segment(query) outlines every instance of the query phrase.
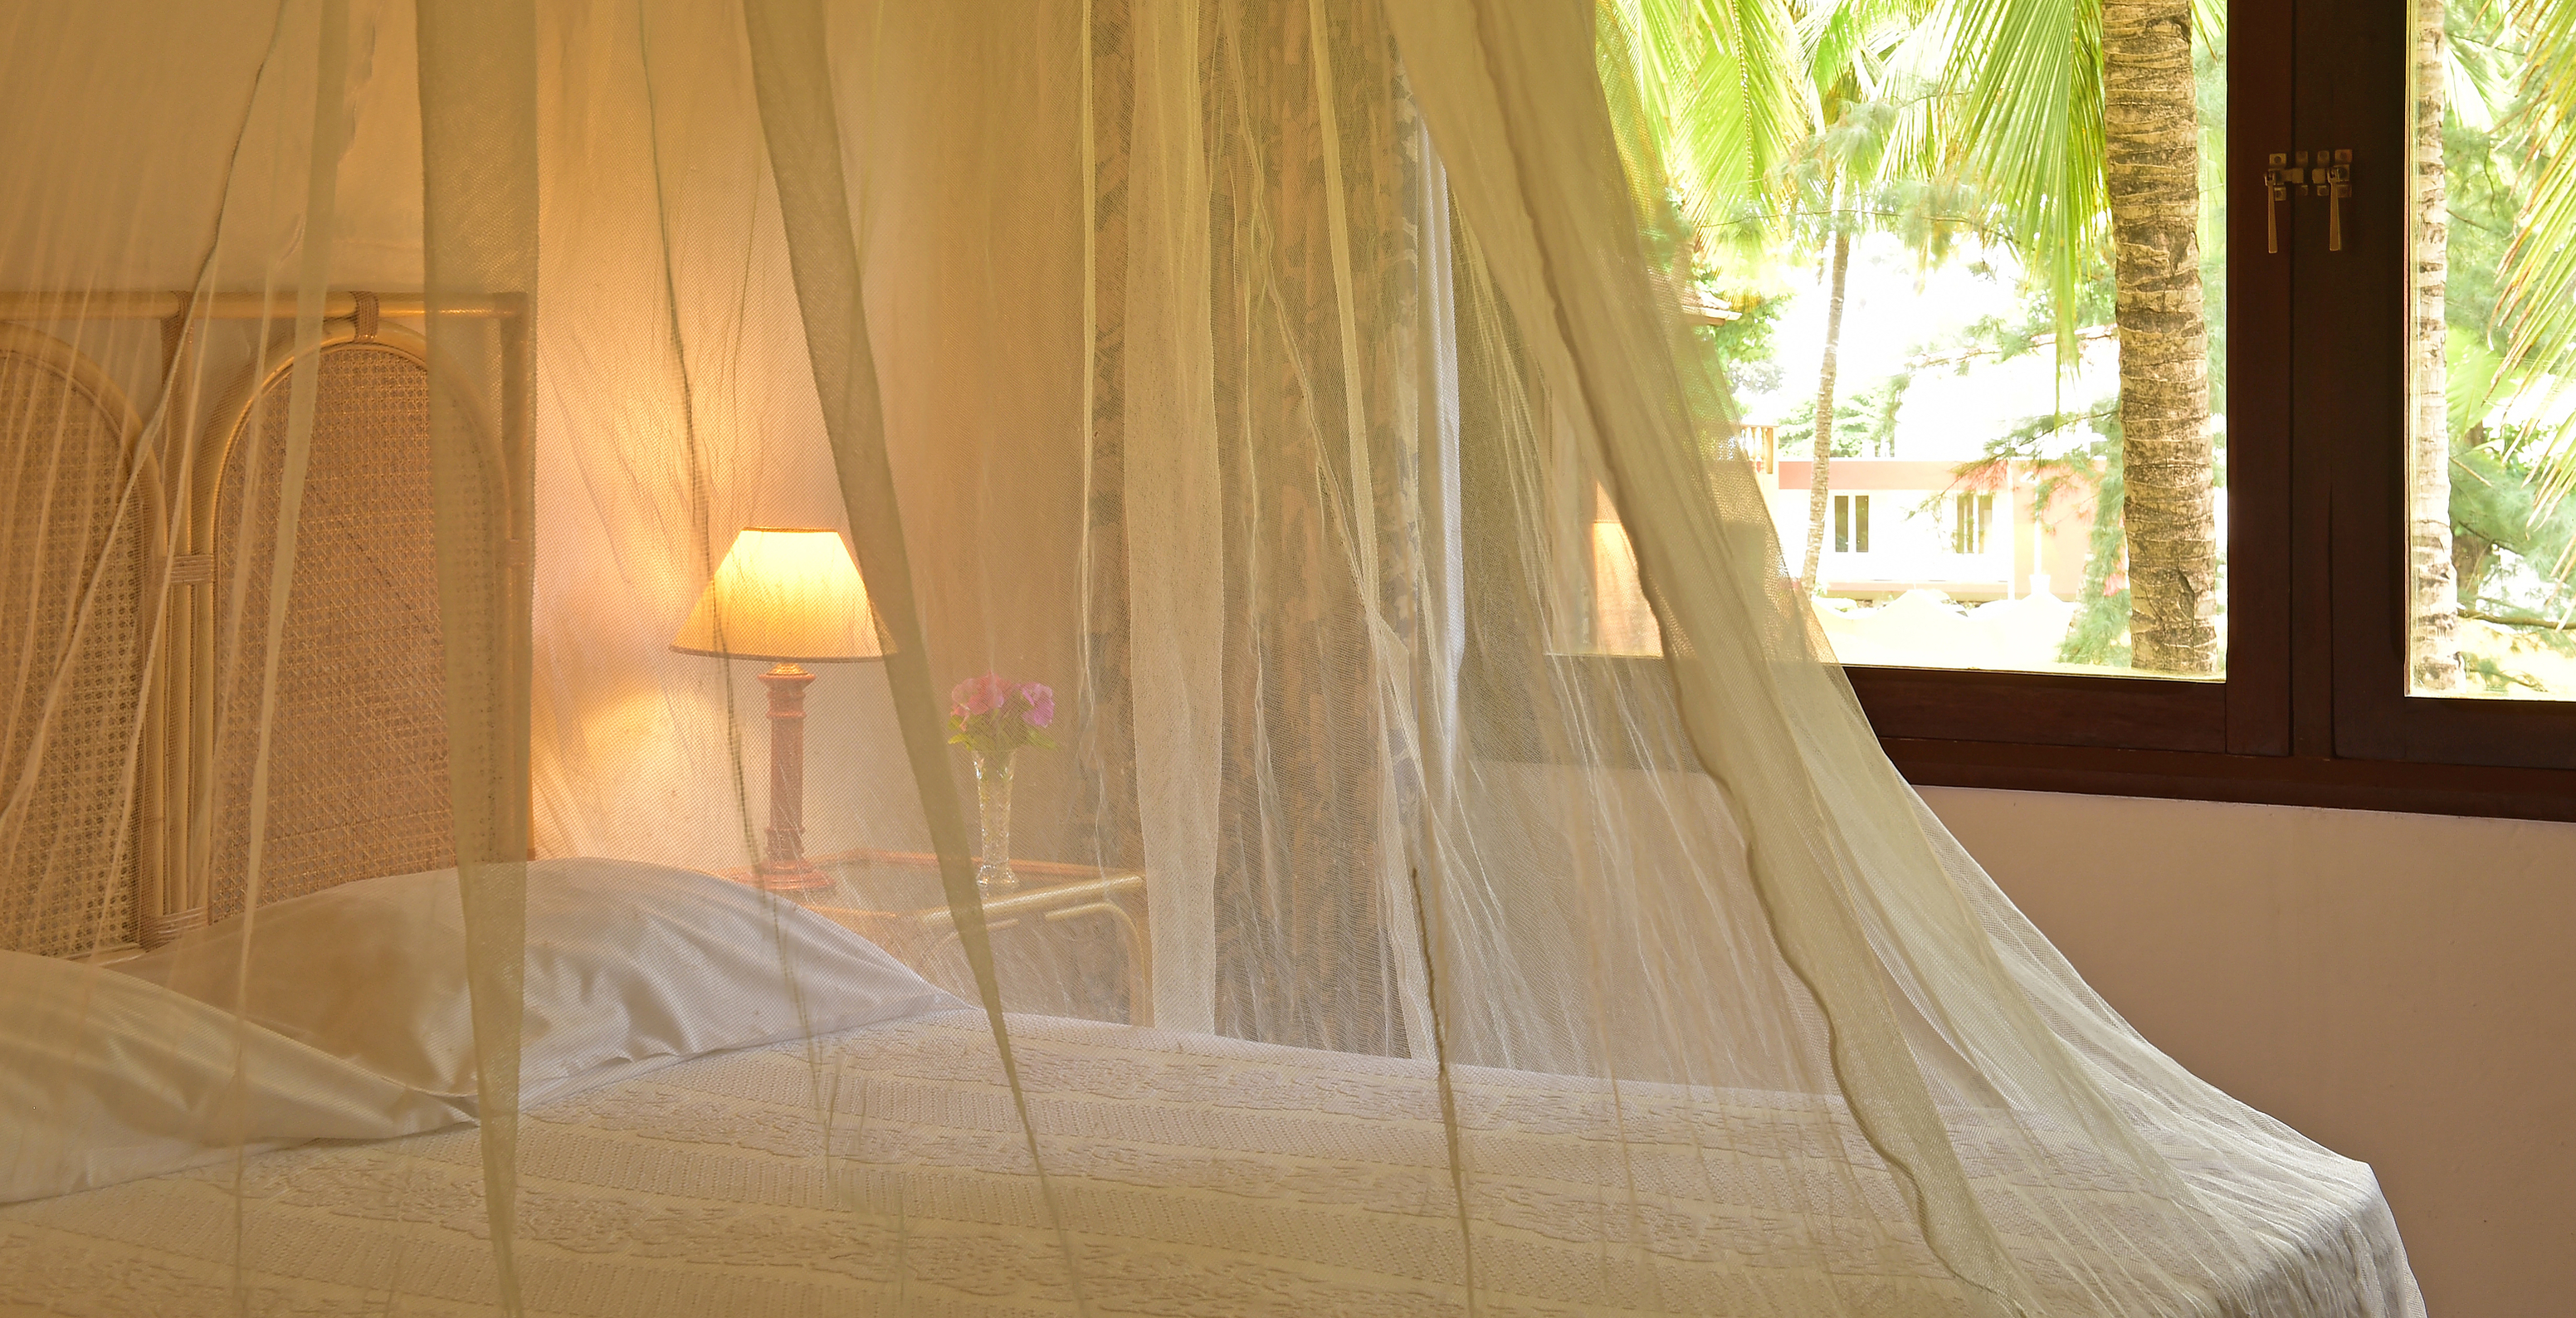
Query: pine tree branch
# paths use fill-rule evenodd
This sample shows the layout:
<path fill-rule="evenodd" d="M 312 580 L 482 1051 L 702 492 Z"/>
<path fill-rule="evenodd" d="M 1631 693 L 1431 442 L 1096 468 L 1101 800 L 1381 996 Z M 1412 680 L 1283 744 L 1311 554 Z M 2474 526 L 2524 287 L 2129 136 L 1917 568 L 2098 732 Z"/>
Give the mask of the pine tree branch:
<path fill-rule="evenodd" d="M 1937 356 L 1927 356 L 1910 359 L 1907 365 L 1908 371 L 1919 371 L 1939 366 L 1963 364 L 1980 358 L 2015 356 L 2056 344 L 2058 336 L 2050 332 L 2036 335 L 2016 346 L 2008 354 L 2004 345 L 1977 347 Z M 2074 336 L 2078 342 L 2115 341 L 2118 336 L 2117 325 L 2104 325 L 2079 329 Z"/>

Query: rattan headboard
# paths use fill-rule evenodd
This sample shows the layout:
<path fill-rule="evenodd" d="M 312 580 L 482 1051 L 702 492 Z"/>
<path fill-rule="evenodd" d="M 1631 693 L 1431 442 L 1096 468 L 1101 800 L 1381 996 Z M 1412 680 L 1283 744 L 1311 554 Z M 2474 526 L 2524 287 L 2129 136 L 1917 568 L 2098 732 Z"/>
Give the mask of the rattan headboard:
<path fill-rule="evenodd" d="M 76 955 L 160 942 L 239 909 L 247 895 L 250 780 L 257 760 L 270 576 L 294 353 L 281 335 L 199 431 L 190 393 L 174 390 L 149 432 L 112 380 L 71 345 L 19 325 L 0 323 L 0 621 L 0 748 L 0 949 Z M 326 294 L 314 425 L 268 740 L 269 776 L 260 887 L 263 902 L 364 878 L 452 864 L 445 693 L 431 476 L 430 397 L 445 379 L 480 450 L 482 486 L 459 491 L 473 543 L 507 547 L 511 602 L 525 610 L 527 454 L 525 298 L 511 293 L 459 298 L 438 313 L 493 323 L 502 359 L 497 417 L 479 391 L 433 371 L 420 335 L 382 323 L 381 313 L 429 314 L 420 295 Z M 0 322 L 160 321 L 165 380 L 193 379 L 207 324 L 247 319 L 277 324 L 296 310 L 292 293 L 0 292 Z M 194 435 L 193 454 L 170 465 L 192 489 L 168 488 L 153 436 Z"/>
<path fill-rule="evenodd" d="M 157 816 L 160 756 L 150 711 L 138 707 L 153 613 L 147 598 L 150 558 L 163 516 L 157 472 L 139 452 L 140 420 L 120 390 L 86 356 L 56 338 L 18 326 L 0 324 L 0 621 L 0 826 L 0 948 L 54 955 L 81 954 L 133 938 L 136 877 L 157 865 L 147 830 L 132 822 Z"/>
<path fill-rule="evenodd" d="M 454 862 L 428 414 L 431 379 L 423 343 L 407 331 L 372 324 L 337 326 L 318 348 L 318 389 L 271 720 L 261 901 L 275 900 L 369 877 L 444 867 Z M 194 637 L 191 854 L 207 919 L 240 911 L 247 895 L 252 771 L 257 761 L 271 562 L 276 542 L 293 358 L 277 357 L 213 419 L 201 455 L 198 527 L 213 575 Z"/>

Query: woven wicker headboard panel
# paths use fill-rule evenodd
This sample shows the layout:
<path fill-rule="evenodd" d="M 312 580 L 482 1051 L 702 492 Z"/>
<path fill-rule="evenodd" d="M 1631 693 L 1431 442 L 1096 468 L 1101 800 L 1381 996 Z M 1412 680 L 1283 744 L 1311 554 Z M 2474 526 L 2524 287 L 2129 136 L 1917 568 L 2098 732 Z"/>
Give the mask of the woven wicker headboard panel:
<path fill-rule="evenodd" d="M 140 424 L 119 390 L 67 344 L 17 327 L 0 326 L 0 620 L 0 802 L 0 903 L 0 948 L 52 955 L 84 952 L 129 941 L 133 928 L 139 780 L 131 782 L 150 614 L 145 602 L 147 544 L 161 505 L 149 479 L 136 487 L 122 528 L 116 514 L 129 485 L 128 456 Z M 87 594 L 86 626 L 77 620 Z"/>
<path fill-rule="evenodd" d="M 428 425 L 429 373 L 416 353 L 381 341 L 355 340 L 321 348 L 317 404 L 277 681 L 261 889 L 263 903 L 371 877 L 445 867 L 454 863 Z M 251 794 L 269 593 L 287 428 L 288 373 L 281 366 L 261 385 L 269 394 L 255 429 L 230 445 L 214 510 L 215 630 L 222 635 L 237 574 L 249 556 L 241 601 L 240 650 L 215 708 L 221 711 L 211 770 L 215 798 L 208 879 L 209 918 L 221 919 L 242 909 L 246 893 Z M 260 451 L 258 487 L 244 487 L 255 444 Z M 226 679 L 212 670 L 199 680 L 211 685 Z"/>

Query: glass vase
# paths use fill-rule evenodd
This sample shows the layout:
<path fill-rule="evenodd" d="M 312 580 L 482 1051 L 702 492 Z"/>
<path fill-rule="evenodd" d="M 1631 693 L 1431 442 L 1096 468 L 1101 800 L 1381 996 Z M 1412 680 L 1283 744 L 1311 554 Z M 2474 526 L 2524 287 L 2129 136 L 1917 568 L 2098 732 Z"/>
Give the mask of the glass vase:
<path fill-rule="evenodd" d="M 980 838 L 977 869 L 978 887 L 987 894 L 1006 892 L 1019 886 L 1011 864 L 1010 817 L 1011 813 L 1012 761 L 1008 752 L 992 756 L 977 753 L 974 760 L 979 810 Z"/>

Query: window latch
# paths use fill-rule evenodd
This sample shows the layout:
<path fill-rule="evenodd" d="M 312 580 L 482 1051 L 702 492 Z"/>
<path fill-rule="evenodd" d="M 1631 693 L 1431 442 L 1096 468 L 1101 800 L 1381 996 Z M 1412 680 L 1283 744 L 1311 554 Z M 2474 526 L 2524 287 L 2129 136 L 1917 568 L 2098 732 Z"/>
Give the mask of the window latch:
<path fill-rule="evenodd" d="M 2341 201 L 2353 195 L 2351 166 L 2352 152 L 2348 149 L 2339 149 L 2333 152 L 2334 163 L 2316 172 L 2321 176 L 2315 186 L 2318 193 L 2327 197 L 2329 204 L 2328 251 L 2340 251 L 2343 247 L 2341 220 Z M 2325 152 L 2318 152 L 2321 165 L 2325 158 Z"/>
<path fill-rule="evenodd" d="M 2312 193 L 2328 202 L 2328 251 L 2342 251 L 2341 202 L 2353 195 L 2351 166 L 2352 152 L 2348 149 L 2269 153 L 2263 179 L 2266 192 L 2267 253 L 2279 253 L 2277 207 L 2291 199 L 2291 189 L 2296 188 L 2301 195 Z"/>
<path fill-rule="evenodd" d="M 2302 166 L 2289 167 L 2287 153 L 2274 152 L 2269 154 L 2263 177 L 2266 193 L 2266 218 L 2267 254 L 2279 253 L 2277 208 L 2289 199 L 2291 185 L 2304 183 L 2306 152 L 2299 153 Z"/>

